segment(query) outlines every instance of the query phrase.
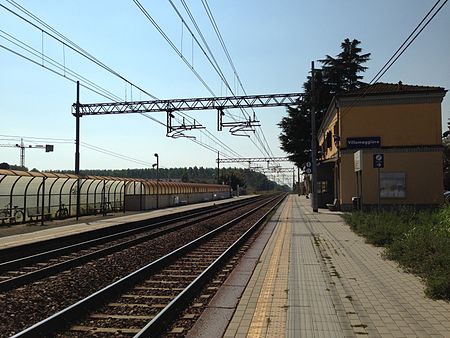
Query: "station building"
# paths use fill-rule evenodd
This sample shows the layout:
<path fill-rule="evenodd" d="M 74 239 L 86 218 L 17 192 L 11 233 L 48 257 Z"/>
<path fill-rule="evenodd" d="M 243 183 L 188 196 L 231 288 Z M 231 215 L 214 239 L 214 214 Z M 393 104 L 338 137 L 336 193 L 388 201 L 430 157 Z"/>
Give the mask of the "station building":
<path fill-rule="evenodd" d="M 364 208 L 391 205 L 402 205 L 425 206 L 440 205 L 443 201 L 443 151 L 441 133 L 441 103 L 447 91 L 440 87 L 406 85 L 399 82 L 398 84 L 376 83 L 353 92 L 335 96 L 328 108 L 317 134 L 321 153 L 318 165 L 318 182 L 319 206 L 345 210 L 363 206 Z"/>

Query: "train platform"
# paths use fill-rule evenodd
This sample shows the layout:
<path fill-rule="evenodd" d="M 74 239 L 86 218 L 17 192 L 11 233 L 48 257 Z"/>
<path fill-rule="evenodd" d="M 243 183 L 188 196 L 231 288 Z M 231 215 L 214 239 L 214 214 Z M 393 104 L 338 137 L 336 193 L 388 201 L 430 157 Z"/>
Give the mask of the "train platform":
<path fill-rule="evenodd" d="M 254 195 L 247 195 L 239 197 L 185 205 L 142 212 L 121 212 L 112 214 L 83 216 L 76 220 L 75 217 L 62 220 L 45 221 L 43 226 L 40 222 L 33 223 L 19 224 L 10 226 L 4 225 L 0 226 L 0 250 L 12 247 L 40 241 L 72 235 L 107 227 L 114 226 L 131 222 L 141 221 L 158 217 L 206 207 L 212 205 L 216 205 L 233 202 L 239 199 L 244 199 L 254 197 Z"/>
<path fill-rule="evenodd" d="M 424 294 L 424 285 L 418 277 L 402 271 L 396 263 L 382 258 L 382 249 L 366 243 L 364 239 L 350 230 L 338 213 L 320 209 L 318 213 L 313 213 L 308 199 L 302 196 L 290 195 L 274 215 L 262 233 L 212 300 L 188 336 L 193 337 L 390 337 L 450 337 L 450 303 L 426 298 Z"/>

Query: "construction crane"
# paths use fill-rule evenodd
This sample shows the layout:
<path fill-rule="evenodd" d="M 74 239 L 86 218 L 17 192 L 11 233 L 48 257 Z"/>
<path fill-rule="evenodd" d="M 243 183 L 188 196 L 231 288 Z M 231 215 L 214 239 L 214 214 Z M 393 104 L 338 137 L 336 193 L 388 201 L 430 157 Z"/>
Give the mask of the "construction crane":
<path fill-rule="evenodd" d="M 48 145 L 50 144 L 42 145 L 25 145 L 23 139 L 21 139 L 21 142 L 16 144 L 0 144 L 0 147 L 7 147 L 20 148 L 20 165 L 21 167 L 25 167 L 25 149 L 45 149 L 45 152 L 53 152 L 54 150 L 54 145 Z"/>

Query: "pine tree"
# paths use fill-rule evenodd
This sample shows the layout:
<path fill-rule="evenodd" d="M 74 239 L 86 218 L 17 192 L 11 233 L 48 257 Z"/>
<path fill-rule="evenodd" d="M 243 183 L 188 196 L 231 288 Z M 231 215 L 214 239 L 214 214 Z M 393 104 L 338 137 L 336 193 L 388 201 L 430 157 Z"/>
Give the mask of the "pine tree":
<path fill-rule="evenodd" d="M 360 54 L 362 50 L 359 46 L 361 42 L 355 39 L 351 41 L 347 38 L 341 44 L 342 52 L 335 57 L 326 55 L 325 59 L 319 61 L 323 65 L 322 69 L 315 70 L 315 78 L 316 128 L 320 126 L 325 113 L 334 95 L 354 90 L 364 85 L 361 81 L 363 77 L 359 73 L 363 72 L 368 68 L 362 65 L 370 59 L 370 53 Z M 283 130 L 279 136 L 281 147 L 288 155 L 289 159 L 293 161 L 297 166 L 303 167 L 306 162 L 310 160 L 311 146 L 311 125 L 310 121 L 311 103 L 311 83 L 312 79 L 309 75 L 307 80 L 303 85 L 304 95 L 300 101 L 298 101 L 296 107 L 289 107 L 287 111 L 288 115 L 282 119 L 278 125 Z"/>

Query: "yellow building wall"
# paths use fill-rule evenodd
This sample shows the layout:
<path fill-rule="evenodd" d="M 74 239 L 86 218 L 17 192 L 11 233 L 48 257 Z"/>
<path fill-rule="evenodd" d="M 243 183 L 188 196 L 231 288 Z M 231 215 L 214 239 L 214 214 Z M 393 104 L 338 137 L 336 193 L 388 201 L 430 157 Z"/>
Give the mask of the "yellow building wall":
<path fill-rule="evenodd" d="M 406 198 L 381 198 L 381 204 L 441 204 L 443 201 L 443 158 L 442 152 L 406 152 L 384 153 L 384 159 L 385 167 L 379 172 L 404 172 L 406 175 Z M 341 193 L 340 204 L 352 204 L 352 197 L 357 196 L 356 175 L 354 171 L 354 164 L 353 153 L 344 153 L 341 158 L 341 170 L 340 191 Z M 373 156 L 374 152 L 363 151 L 363 203 L 374 205 L 378 203 L 378 180 L 377 169 L 373 169 Z"/>
<path fill-rule="evenodd" d="M 347 137 L 358 137 L 381 136 L 381 146 L 402 146 L 425 145 L 437 145 L 441 144 L 441 107 L 440 103 L 425 103 L 423 104 L 402 104 L 384 105 L 344 107 L 341 110 L 340 118 L 341 122 L 341 147 L 346 148 Z"/>

